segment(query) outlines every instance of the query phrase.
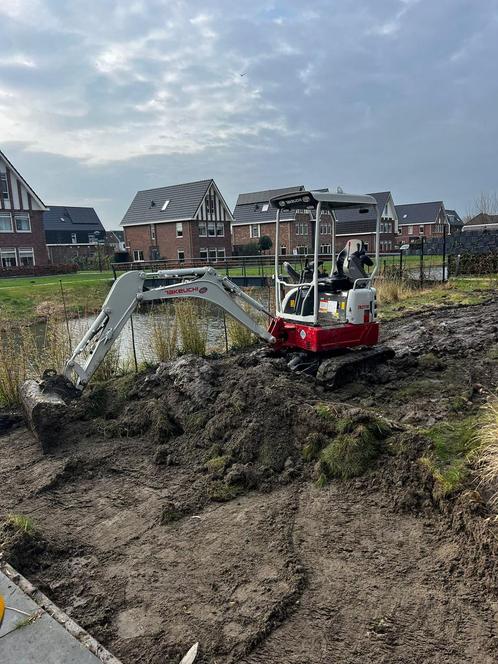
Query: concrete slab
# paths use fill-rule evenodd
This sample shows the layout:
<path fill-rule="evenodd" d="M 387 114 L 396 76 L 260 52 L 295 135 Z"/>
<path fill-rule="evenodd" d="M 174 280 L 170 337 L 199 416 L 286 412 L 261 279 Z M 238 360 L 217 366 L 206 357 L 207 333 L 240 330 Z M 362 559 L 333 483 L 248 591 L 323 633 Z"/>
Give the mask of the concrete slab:
<path fill-rule="evenodd" d="M 5 664 L 77 664 L 120 664 L 118 660 L 107 651 L 36 589 L 25 579 L 9 566 L 4 564 L 0 573 L 0 594 L 4 597 L 6 605 L 27 613 L 28 616 L 7 609 L 0 633 L 0 663 Z"/>

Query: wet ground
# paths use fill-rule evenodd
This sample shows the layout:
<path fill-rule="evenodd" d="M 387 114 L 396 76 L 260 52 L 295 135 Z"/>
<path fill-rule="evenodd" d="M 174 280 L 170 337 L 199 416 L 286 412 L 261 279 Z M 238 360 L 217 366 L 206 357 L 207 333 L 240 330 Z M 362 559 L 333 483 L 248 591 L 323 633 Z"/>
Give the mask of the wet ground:
<path fill-rule="evenodd" d="M 45 457 L 24 427 L 12 428 L 2 438 L 0 511 L 30 514 L 39 532 L 32 541 L 5 547 L 14 565 L 126 664 L 177 662 L 194 641 L 200 641 L 200 663 L 399 663 L 490 664 L 498 659 L 498 599 L 496 595 L 496 543 L 489 508 L 475 490 L 437 503 L 431 480 L 418 461 L 428 443 L 413 428 L 475 412 L 498 383 L 498 303 L 458 308 L 404 318 L 383 326 L 384 340 L 396 349 L 396 357 L 384 366 L 370 369 L 334 392 L 308 377 L 288 373 L 284 359 L 268 357 L 261 351 L 209 360 L 185 357 L 142 376 L 89 390 L 71 412 L 57 448 Z M 337 423 L 353 422 L 352 432 L 383 421 L 379 453 L 363 477 L 346 480 L 331 479 L 325 487 L 317 486 L 320 470 L 305 452 L 314 441 L 339 435 Z M 323 403 L 334 417 L 322 419 Z M 400 435 L 406 437 L 404 446 L 395 445 Z"/>

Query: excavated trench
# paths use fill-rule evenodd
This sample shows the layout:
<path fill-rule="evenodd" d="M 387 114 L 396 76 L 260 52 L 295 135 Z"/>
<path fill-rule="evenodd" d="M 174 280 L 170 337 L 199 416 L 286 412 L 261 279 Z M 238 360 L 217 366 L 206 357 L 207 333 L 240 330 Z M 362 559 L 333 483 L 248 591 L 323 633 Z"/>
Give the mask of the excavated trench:
<path fill-rule="evenodd" d="M 199 662 L 219 663 L 401 663 L 490 664 L 498 659 L 496 575 L 496 519 L 469 477 L 467 490 L 439 499 L 432 478 L 420 461 L 431 443 L 417 428 L 474 413 L 498 383 L 498 302 L 478 306 L 439 310 L 385 324 L 383 340 L 395 349 L 397 355 L 382 366 L 369 368 L 339 389 L 331 390 L 309 377 L 289 373 L 284 359 L 270 356 L 265 349 L 208 359 L 184 357 L 146 373 L 91 387 L 72 407 L 53 454 L 43 456 L 36 442 L 11 413 L 3 416 L 4 433 L 0 438 L 0 512 L 30 515 L 37 531 L 21 535 L 6 523 L 0 530 L 0 543 L 8 560 L 126 664 L 177 662 L 195 640 L 200 642 Z M 346 450 L 347 466 L 337 459 L 337 450 Z"/>

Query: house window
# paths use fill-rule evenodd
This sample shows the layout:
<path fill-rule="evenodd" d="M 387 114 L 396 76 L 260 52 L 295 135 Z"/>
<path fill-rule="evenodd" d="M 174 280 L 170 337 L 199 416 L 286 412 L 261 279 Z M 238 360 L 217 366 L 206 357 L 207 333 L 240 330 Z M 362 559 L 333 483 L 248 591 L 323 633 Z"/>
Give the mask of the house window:
<path fill-rule="evenodd" d="M 166 200 L 163 204 L 161 209 L 162 211 L 166 210 L 166 209 L 170 202 L 170 200 Z"/>
<path fill-rule="evenodd" d="M 34 252 L 33 248 L 18 248 L 19 257 L 19 261 L 20 265 L 25 266 L 33 266 L 35 263 L 34 256 Z"/>
<path fill-rule="evenodd" d="M 421 225 L 419 227 L 419 235 L 424 235 L 424 227 L 425 226 Z"/>
<path fill-rule="evenodd" d="M 325 245 L 320 245 L 320 254 L 331 254 L 331 245 L 329 244 L 323 244 Z"/>
<path fill-rule="evenodd" d="M 280 248 L 280 255 L 285 256 L 287 253 L 287 249 L 285 245 L 282 245 Z"/>
<path fill-rule="evenodd" d="M 30 218 L 28 214 L 16 214 L 14 218 L 15 222 L 16 232 L 31 232 Z"/>
<path fill-rule="evenodd" d="M 215 237 L 216 235 L 216 223 L 214 222 L 208 222 L 208 236 L 211 237 Z"/>
<path fill-rule="evenodd" d="M 176 225 L 176 237 L 178 238 L 182 238 L 183 236 L 183 226 L 182 222 L 177 222 Z"/>
<path fill-rule="evenodd" d="M 408 235 L 413 235 L 413 227 L 414 226 L 410 225 L 408 227 Z"/>
<path fill-rule="evenodd" d="M 296 248 L 297 254 L 303 255 L 308 253 L 308 247 L 306 246 L 297 246 Z"/>
<path fill-rule="evenodd" d="M 215 202 L 214 198 L 210 196 L 206 198 L 206 212 L 211 215 L 214 214 L 215 210 Z"/>
<path fill-rule="evenodd" d="M 72 233 L 71 236 L 71 242 L 72 244 L 76 244 L 77 242 L 77 237 L 76 233 Z"/>
<path fill-rule="evenodd" d="M 216 235 L 219 236 L 224 237 L 224 223 L 222 222 L 216 222 Z"/>
<path fill-rule="evenodd" d="M 266 203 L 262 205 L 261 211 L 263 212 L 267 212 L 269 208 L 269 203 Z"/>
<path fill-rule="evenodd" d="M 225 259 L 225 250 L 224 248 L 220 248 L 218 249 L 217 250 L 217 258 L 220 259 Z"/>
<path fill-rule="evenodd" d="M 217 256 L 216 249 L 217 248 L 209 248 L 208 252 L 209 260 L 212 261 L 216 261 Z"/>
<path fill-rule="evenodd" d="M 199 254 L 201 259 L 203 260 L 207 260 L 208 258 L 208 252 L 207 248 L 200 248 Z"/>
<path fill-rule="evenodd" d="M 185 253 L 183 249 L 179 249 L 178 251 L 177 249 L 177 256 L 178 260 L 180 263 L 184 262 L 185 258 Z"/>
<path fill-rule="evenodd" d="M 9 194 L 7 178 L 7 174 L 5 173 L 0 173 L 0 188 L 1 196 L 2 194 L 4 200 L 9 200 Z"/>
<path fill-rule="evenodd" d="M 140 262 L 144 261 L 144 252 L 141 250 L 134 250 L 133 253 L 133 261 L 136 262 Z"/>
<path fill-rule="evenodd" d="M 0 214 L 0 232 L 12 232 L 12 219 L 10 214 Z"/>
<path fill-rule="evenodd" d="M 259 238 L 260 236 L 260 225 L 251 225 L 250 228 L 250 237 L 253 238 Z"/>
<path fill-rule="evenodd" d="M 306 223 L 296 223 L 296 235 L 308 235 L 308 224 Z"/>
<path fill-rule="evenodd" d="M 88 240 L 89 244 L 95 244 L 96 242 L 95 235 L 91 234 L 88 235 Z"/>
<path fill-rule="evenodd" d="M 202 221 L 200 221 L 198 225 L 198 233 L 200 237 L 206 237 L 207 235 L 207 226 L 206 222 Z"/>
<path fill-rule="evenodd" d="M 17 261 L 15 248 L 0 248 L 0 252 L 1 266 L 4 268 L 14 267 L 17 265 Z"/>
<path fill-rule="evenodd" d="M 331 224 L 321 224 L 320 227 L 320 234 L 324 235 L 329 234 L 331 234 Z"/>
<path fill-rule="evenodd" d="M 152 242 L 155 242 L 156 240 L 156 229 L 154 224 L 151 224 L 150 227 L 150 238 Z"/>

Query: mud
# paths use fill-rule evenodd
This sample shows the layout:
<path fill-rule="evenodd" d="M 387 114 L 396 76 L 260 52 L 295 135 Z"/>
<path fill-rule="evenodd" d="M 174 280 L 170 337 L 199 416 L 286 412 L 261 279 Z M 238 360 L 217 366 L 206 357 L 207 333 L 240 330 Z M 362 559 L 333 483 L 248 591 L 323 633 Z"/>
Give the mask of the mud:
<path fill-rule="evenodd" d="M 29 545 L 3 525 L 4 557 L 14 560 L 20 571 L 125 663 L 176 663 L 194 641 L 200 641 L 199 662 L 401 663 L 416 662 L 491 664 L 498 656 L 495 516 L 470 480 L 467 490 L 443 500 L 434 496 L 433 481 L 418 461 L 430 443 L 412 428 L 475 412 L 498 382 L 498 304 L 431 312 L 384 325 L 384 341 L 396 349 L 396 357 L 333 391 L 312 378 L 288 373 L 285 359 L 272 357 L 265 349 L 206 360 L 186 357 L 141 375 L 90 388 L 72 407 L 53 454 L 44 456 L 30 434 L 14 418 L 0 439 L 0 512 L 31 515 L 39 534 Z M 319 451 L 348 435 L 355 441 L 366 434 L 372 450 L 365 475 L 347 480 L 334 479 L 319 458 Z"/>

